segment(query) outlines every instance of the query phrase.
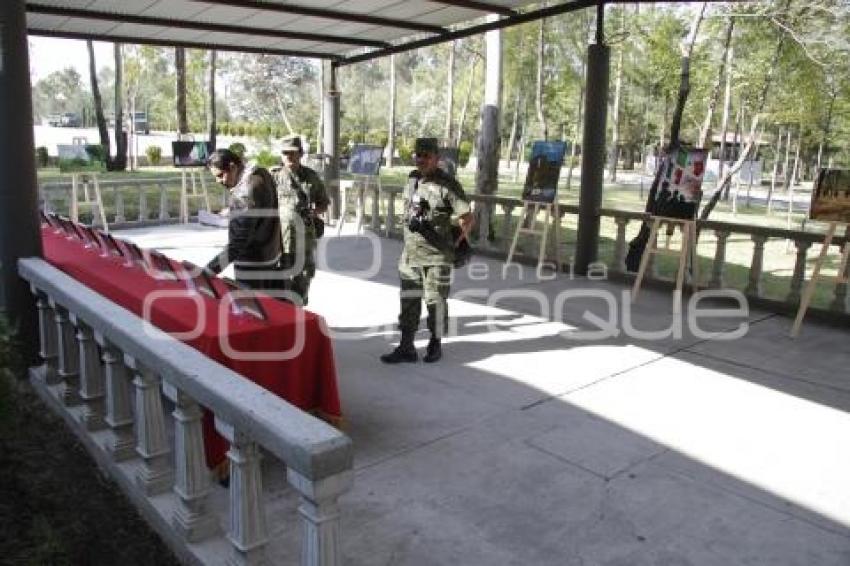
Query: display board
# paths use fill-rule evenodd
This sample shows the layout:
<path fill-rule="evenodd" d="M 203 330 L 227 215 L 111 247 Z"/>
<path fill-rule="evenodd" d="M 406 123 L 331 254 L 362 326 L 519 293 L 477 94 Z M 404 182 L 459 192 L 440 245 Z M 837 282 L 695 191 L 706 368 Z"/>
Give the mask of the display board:
<path fill-rule="evenodd" d="M 64 144 L 58 144 L 57 149 L 60 173 L 94 173 L 106 171 L 107 153 L 104 147 L 99 144 L 80 144 L 76 145 Z"/>
<path fill-rule="evenodd" d="M 828 169 L 824 168 L 819 171 L 817 179 L 813 189 L 810 211 L 810 217 L 814 220 L 826 221 L 850 224 L 850 170 L 844 169 Z"/>
<path fill-rule="evenodd" d="M 560 141 L 534 141 L 532 147 L 532 152 L 521 200 L 534 202 L 551 203 L 556 202 L 558 180 L 566 149 L 566 142 Z"/>
<path fill-rule="evenodd" d="M 383 154 L 383 146 L 359 144 L 353 147 L 349 159 L 349 173 L 357 175 L 378 176 Z"/>
<path fill-rule="evenodd" d="M 205 167 L 209 157 L 214 150 L 214 146 L 212 142 L 196 141 L 172 141 L 172 149 L 173 163 L 174 167 Z"/>
<path fill-rule="evenodd" d="M 706 167 L 707 152 L 703 149 L 676 147 L 669 155 L 665 155 L 661 165 L 664 169 L 660 179 L 660 189 L 662 193 L 669 193 L 670 199 L 684 203 L 695 204 L 699 203 L 702 197 L 702 183 Z"/>

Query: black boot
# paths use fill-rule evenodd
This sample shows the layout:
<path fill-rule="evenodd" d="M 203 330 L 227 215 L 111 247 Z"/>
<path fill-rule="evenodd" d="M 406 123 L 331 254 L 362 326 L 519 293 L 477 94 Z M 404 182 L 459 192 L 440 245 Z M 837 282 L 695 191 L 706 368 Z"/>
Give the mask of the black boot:
<path fill-rule="evenodd" d="M 439 338 L 433 337 L 429 341 L 426 352 L 426 356 L 422 360 L 427 363 L 432 363 L 436 362 L 441 359 L 442 355 L 441 346 L 441 342 Z"/>
<path fill-rule="evenodd" d="M 403 332 L 399 346 L 389 353 L 380 356 L 380 360 L 384 363 L 390 364 L 407 363 L 414 363 L 418 361 L 418 356 L 415 348 L 413 344 L 413 333 Z"/>

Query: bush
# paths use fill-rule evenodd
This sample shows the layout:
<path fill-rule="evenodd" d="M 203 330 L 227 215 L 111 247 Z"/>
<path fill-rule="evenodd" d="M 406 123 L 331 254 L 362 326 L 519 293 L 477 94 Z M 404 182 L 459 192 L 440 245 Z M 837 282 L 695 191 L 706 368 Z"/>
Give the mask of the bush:
<path fill-rule="evenodd" d="M 462 141 L 458 149 L 458 162 L 459 167 L 465 167 L 468 163 L 472 150 L 472 143 L 469 141 Z"/>
<path fill-rule="evenodd" d="M 38 167 L 46 167 L 48 164 L 48 149 L 44 146 L 37 146 L 35 152 L 36 150 L 36 161 Z"/>
<path fill-rule="evenodd" d="M 240 158 L 244 158 L 246 152 L 246 148 L 244 144 L 239 142 L 234 142 L 236 143 L 231 144 L 228 149 L 239 156 Z"/>
<path fill-rule="evenodd" d="M 146 148 L 145 152 L 148 159 L 150 165 L 154 165 L 155 166 L 160 164 L 162 155 L 162 151 L 160 147 L 155 145 L 151 145 Z"/>
<path fill-rule="evenodd" d="M 231 130 L 231 126 L 229 122 L 223 122 L 218 124 L 218 132 L 222 135 L 230 135 Z"/>
<path fill-rule="evenodd" d="M 244 136 L 246 131 L 246 129 L 245 124 L 241 123 L 240 123 L 236 125 L 234 133 L 239 136 Z"/>
<path fill-rule="evenodd" d="M 401 142 L 397 147 L 398 154 L 400 159 L 402 163 L 407 165 L 412 163 L 413 149 L 409 142 Z"/>
<path fill-rule="evenodd" d="M 280 159 L 277 154 L 274 153 L 268 149 L 262 149 L 254 158 L 254 160 L 259 166 L 267 168 L 281 164 L 280 163 Z"/>

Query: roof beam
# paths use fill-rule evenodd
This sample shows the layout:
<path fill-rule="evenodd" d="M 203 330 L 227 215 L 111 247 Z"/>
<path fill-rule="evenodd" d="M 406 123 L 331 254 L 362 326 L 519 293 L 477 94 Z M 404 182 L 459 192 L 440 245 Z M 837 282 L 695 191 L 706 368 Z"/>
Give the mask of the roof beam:
<path fill-rule="evenodd" d="M 371 25 L 404 29 L 440 35 L 448 33 L 448 29 L 438 26 L 419 23 L 411 21 L 386 18 L 364 14 L 317 8 L 271 2 L 267 0 L 189 0 L 195 2 L 243 8 L 248 8 L 322 18 L 333 20 L 367 24 Z"/>
<path fill-rule="evenodd" d="M 157 46 L 162 47 L 183 47 L 193 49 L 215 50 L 242 53 L 252 53 L 293 57 L 336 60 L 340 57 L 330 53 L 284 50 L 271 48 L 251 47 L 242 45 L 216 44 L 204 42 L 182 41 L 169 39 L 149 38 L 133 36 L 106 34 L 97 34 L 49 30 L 30 28 L 26 31 L 29 35 L 70 39 L 101 41 L 107 42 Z"/>
<path fill-rule="evenodd" d="M 599 4 L 599 0 L 572 0 L 572 1 L 525 13 L 519 13 L 510 17 L 450 32 L 441 37 L 424 39 L 405 43 L 359 55 L 340 59 L 335 64 L 340 67 L 392 54 L 429 46 L 451 40 L 479 34 L 489 31 L 500 29 L 590 7 Z"/>
<path fill-rule="evenodd" d="M 311 33 L 267 29 L 244 26 L 207 22 L 181 20 L 135 15 L 131 14 L 102 12 L 83 9 L 70 8 L 31 4 L 27 4 L 26 9 L 28 13 L 48 15 L 112 22 L 117 25 L 125 23 L 156 26 L 205 31 L 239 34 L 277 38 L 319 42 L 326 42 L 365 47 L 386 48 L 390 46 L 388 42 Z"/>
<path fill-rule="evenodd" d="M 472 0 L 431 0 L 432 2 L 457 7 L 481 11 L 487 13 L 491 13 L 509 17 L 518 14 L 515 10 L 505 7 Z"/>

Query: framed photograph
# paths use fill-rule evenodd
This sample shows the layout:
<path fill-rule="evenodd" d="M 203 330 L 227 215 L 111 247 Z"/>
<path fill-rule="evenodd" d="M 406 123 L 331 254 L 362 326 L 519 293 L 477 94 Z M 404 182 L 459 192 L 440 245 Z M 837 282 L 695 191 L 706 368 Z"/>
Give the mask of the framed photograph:
<path fill-rule="evenodd" d="M 110 254 L 121 257 L 126 257 L 121 247 L 112 235 L 108 233 L 103 231 L 99 231 L 98 233 L 104 243 L 106 248 Z"/>
<path fill-rule="evenodd" d="M 78 144 L 74 145 L 64 144 L 59 144 L 57 148 L 60 173 L 83 173 L 88 172 L 93 173 L 106 171 L 107 152 L 101 144 Z"/>
<path fill-rule="evenodd" d="M 87 241 L 96 247 L 100 248 L 104 247 L 100 239 L 97 235 L 97 231 L 95 231 L 92 227 L 84 225 L 79 225 L 84 234 Z"/>
<path fill-rule="evenodd" d="M 814 220 L 850 224 L 850 170 L 844 169 L 832 169 L 822 168 L 819 172 L 813 190 L 810 211 L 810 218 Z"/>
<path fill-rule="evenodd" d="M 187 261 L 183 261 L 182 264 L 196 290 L 215 299 L 219 299 L 220 295 L 212 279 L 216 276 L 210 270 L 193 264 Z"/>
<path fill-rule="evenodd" d="M 701 187 L 706 168 L 707 152 L 703 149 L 680 147 L 674 148 L 670 155 L 665 155 L 662 164 L 665 169 L 661 178 L 661 191 L 666 190 L 670 192 L 673 198 L 683 203 L 698 204 L 703 196 Z"/>
<path fill-rule="evenodd" d="M 205 167 L 209 157 L 214 150 L 213 142 L 179 141 L 173 141 L 172 146 L 173 166 L 178 168 L 183 167 Z"/>
<path fill-rule="evenodd" d="M 232 295 L 233 309 L 236 314 L 247 314 L 253 317 L 264 321 L 268 319 L 268 315 L 258 299 L 255 292 L 241 285 L 230 279 L 224 278 L 219 278 L 219 280 L 224 282 L 228 293 Z"/>
<path fill-rule="evenodd" d="M 557 197 L 557 185 L 566 150 L 566 142 L 560 141 L 534 141 L 532 147 L 532 151 L 525 183 L 522 194 L 521 200 L 546 203 L 554 203 Z"/>
<path fill-rule="evenodd" d="M 176 280 L 181 279 L 173 267 L 170 260 L 164 255 L 154 250 L 149 250 L 149 253 L 151 268 L 161 274 L 166 278 Z"/>
<path fill-rule="evenodd" d="M 357 175 L 374 176 L 378 176 L 383 154 L 383 146 L 359 144 L 353 147 L 349 159 L 349 173 Z"/>

